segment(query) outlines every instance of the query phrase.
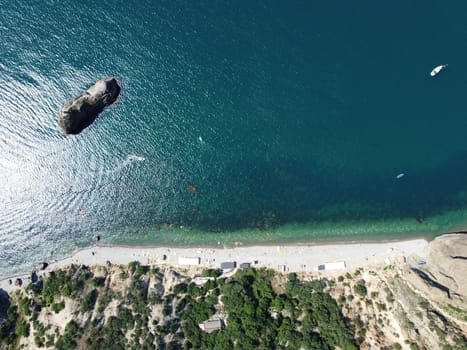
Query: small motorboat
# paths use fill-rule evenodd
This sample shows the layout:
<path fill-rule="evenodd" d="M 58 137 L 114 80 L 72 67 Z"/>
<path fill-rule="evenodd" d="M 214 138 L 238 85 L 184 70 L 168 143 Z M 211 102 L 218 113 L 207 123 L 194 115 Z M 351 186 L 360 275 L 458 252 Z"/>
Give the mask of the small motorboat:
<path fill-rule="evenodd" d="M 147 159 L 143 156 L 133 155 L 128 155 L 127 158 L 127 162 L 143 161 Z"/>
<path fill-rule="evenodd" d="M 437 75 L 441 70 L 448 66 L 448 64 L 444 64 L 446 65 L 440 65 L 435 67 L 430 73 L 431 76 L 433 77 Z"/>
<path fill-rule="evenodd" d="M 396 179 L 400 179 L 405 176 L 405 173 L 401 173 L 397 175 L 396 178 Z"/>

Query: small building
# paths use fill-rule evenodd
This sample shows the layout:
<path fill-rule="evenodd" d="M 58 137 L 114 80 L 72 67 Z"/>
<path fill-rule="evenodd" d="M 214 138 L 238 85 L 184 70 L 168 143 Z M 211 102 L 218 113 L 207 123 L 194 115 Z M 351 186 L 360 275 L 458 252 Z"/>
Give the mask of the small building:
<path fill-rule="evenodd" d="M 250 268 L 251 264 L 249 263 L 241 263 L 240 266 L 241 269 L 245 269 Z"/>
<path fill-rule="evenodd" d="M 178 262 L 179 265 L 199 265 L 201 260 L 200 257 L 179 257 Z"/>
<path fill-rule="evenodd" d="M 208 333 L 210 333 L 217 330 L 223 329 L 223 324 L 222 320 L 208 320 L 203 323 L 199 324 L 199 328 L 204 331 Z"/>
<path fill-rule="evenodd" d="M 342 261 L 338 262 L 334 262 L 318 265 L 318 271 L 329 270 L 345 269 L 346 267 L 345 261 Z"/>
<path fill-rule="evenodd" d="M 234 269 L 236 266 L 236 262 L 222 262 L 221 265 L 221 269 L 223 270 Z"/>

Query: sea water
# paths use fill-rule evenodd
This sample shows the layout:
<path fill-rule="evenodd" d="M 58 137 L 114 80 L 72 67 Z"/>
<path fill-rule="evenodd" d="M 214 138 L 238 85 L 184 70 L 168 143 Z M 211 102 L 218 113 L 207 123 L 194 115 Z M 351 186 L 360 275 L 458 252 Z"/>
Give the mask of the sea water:
<path fill-rule="evenodd" d="M 464 100 L 467 89 L 467 25 L 463 16 L 467 5 L 460 1 L 447 4 L 423 1 L 382 3 L 367 1 L 357 3 L 296 1 L 284 3 L 273 1 L 68 1 L 0 1 L 0 257 L 0 276 L 31 268 L 37 261 L 54 259 L 91 243 L 97 234 L 103 243 L 171 245 L 219 245 L 399 239 L 434 235 L 467 226 L 467 108 Z M 57 125 L 57 112 L 64 103 L 107 75 L 116 77 L 123 87 L 120 99 L 79 135 L 65 137 Z M 428 73 L 439 64 L 450 65 L 434 78 Z"/>

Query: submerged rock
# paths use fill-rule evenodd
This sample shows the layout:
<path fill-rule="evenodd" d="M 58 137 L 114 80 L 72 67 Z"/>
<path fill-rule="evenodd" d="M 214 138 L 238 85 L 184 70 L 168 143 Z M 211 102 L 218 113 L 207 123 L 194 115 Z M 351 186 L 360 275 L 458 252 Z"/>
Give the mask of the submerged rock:
<path fill-rule="evenodd" d="M 115 78 L 104 78 L 99 80 L 84 93 L 67 102 L 61 109 L 59 113 L 58 120 L 60 126 L 63 130 L 65 134 L 78 134 L 84 129 L 94 122 L 97 117 L 104 109 L 106 107 L 115 102 L 119 95 L 121 90 L 120 86 Z"/>

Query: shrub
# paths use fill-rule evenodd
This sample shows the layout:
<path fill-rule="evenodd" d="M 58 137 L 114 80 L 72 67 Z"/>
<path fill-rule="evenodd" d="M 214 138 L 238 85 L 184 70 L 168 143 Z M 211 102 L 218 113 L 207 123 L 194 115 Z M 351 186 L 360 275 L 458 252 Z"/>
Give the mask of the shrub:
<path fill-rule="evenodd" d="M 54 335 L 52 334 L 49 338 L 48 336 L 45 344 L 46 347 L 53 347 L 55 343 Z"/>
<path fill-rule="evenodd" d="M 58 313 L 65 308 L 65 304 L 64 301 L 62 301 L 58 303 L 53 303 L 51 306 L 52 311 L 55 311 L 53 312 Z"/>
<path fill-rule="evenodd" d="M 49 277 L 45 279 L 42 291 L 42 295 L 46 305 L 50 305 L 53 303 L 56 296 L 65 296 L 73 299 L 77 297 L 84 286 L 84 281 L 93 275 L 87 270 L 82 271 L 87 267 L 85 267 L 79 271 L 75 265 L 71 265 L 69 269 L 63 270 L 52 271 Z"/>
<path fill-rule="evenodd" d="M 365 281 L 363 280 L 359 280 L 354 286 L 354 292 L 362 297 L 365 297 L 367 294 L 367 290 L 365 285 Z"/>
<path fill-rule="evenodd" d="M 218 277 L 222 274 L 222 270 L 218 269 L 207 269 L 203 271 L 202 274 L 203 277 L 212 277 L 216 278 Z"/>
<path fill-rule="evenodd" d="M 323 284 L 321 280 L 315 280 L 310 282 L 309 283 L 309 284 L 314 291 L 318 292 L 322 292 L 323 290 Z"/>
<path fill-rule="evenodd" d="M 187 284 L 182 282 L 183 283 L 177 284 L 174 288 L 174 293 L 178 295 L 178 294 L 182 294 L 187 292 Z"/>
<path fill-rule="evenodd" d="M 293 272 L 288 274 L 288 282 L 292 283 L 296 283 L 298 278 L 296 273 Z"/>
<path fill-rule="evenodd" d="M 84 271 L 79 274 L 79 280 L 80 282 L 84 282 L 88 280 L 88 279 L 92 277 L 92 273 L 88 271 Z"/>
<path fill-rule="evenodd" d="M 135 273 L 135 277 L 138 277 L 143 275 L 149 271 L 149 267 L 148 266 L 144 266 L 139 264 L 140 265 L 137 265 Z"/>
<path fill-rule="evenodd" d="M 428 301 L 424 300 L 422 300 L 419 302 L 419 306 L 423 309 L 428 310 L 426 309 L 430 309 L 430 305 Z"/>
<path fill-rule="evenodd" d="M 137 270 L 135 269 L 140 266 L 140 263 L 137 261 L 133 261 L 129 263 L 128 264 L 128 268 L 132 274 L 133 273 Z"/>
<path fill-rule="evenodd" d="M 77 323 L 76 322 L 72 320 L 66 325 L 64 334 L 58 339 L 54 347 L 58 350 L 68 350 L 75 349 L 77 345 L 76 339 L 77 340 L 78 340 L 80 336 L 81 330 Z"/>
<path fill-rule="evenodd" d="M 34 337 L 34 342 L 36 346 L 40 348 L 44 346 L 43 338 L 40 337 L 36 335 Z"/>
<path fill-rule="evenodd" d="M 97 288 L 98 287 L 100 287 L 104 285 L 105 281 L 105 277 L 94 277 L 92 280 L 92 285 Z"/>
<path fill-rule="evenodd" d="M 387 305 L 378 303 L 376 304 L 377 306 L 378 311 L 386 311 L 387 309 L 386 310 L 386 306 Z"/>
<path fill-rule="evenodd" d="M 19 311 L 24 315 L 28 316 L 32 313 L 31 312 L 29 308 L 29 299 L 27 298 L 20 298 L 18 301 Z"/>
<path fill-rule="evenodd" d="M 98 312 L 103 312 L 108 304 L 112 301 L 112 293 L 106 290 L 100 296 L 98 300 Z"/>
<path fill-rule="evenodd" d="M 28 322 L 24 320 L 22 320 L 16 324 L 16 328 L 15 333 L 20 337 L 28 337 L 29 335 L 30 326 Z"/>
<path fill-rule="evenodd" d="M 81 311 L 84 313 L 93 310 L 95 303 L 97 299 L 98 293 L 96 289 L 93 290 L 84 296 L 84 297 L 81 304 Z"/>

